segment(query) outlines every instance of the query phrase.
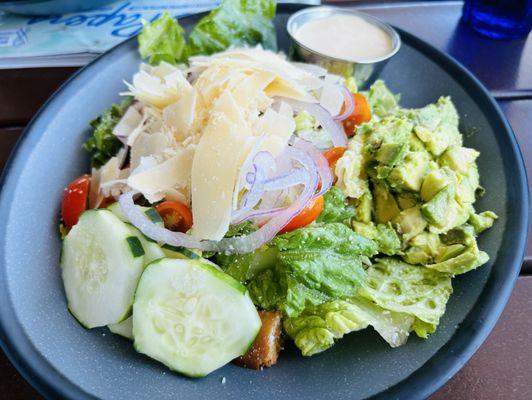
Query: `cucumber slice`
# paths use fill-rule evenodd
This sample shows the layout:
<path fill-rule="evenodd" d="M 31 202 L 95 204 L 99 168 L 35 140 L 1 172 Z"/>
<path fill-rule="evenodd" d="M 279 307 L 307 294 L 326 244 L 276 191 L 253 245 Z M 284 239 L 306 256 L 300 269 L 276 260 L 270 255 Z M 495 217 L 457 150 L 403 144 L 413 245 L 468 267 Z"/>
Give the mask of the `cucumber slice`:
<path fill-rule="evenodd" d="M 132 317 L 130 317 L 119 323 L 108 325 L 109 330 L 113 333 L 124 337 L 128 339 L 133 340 L 132 327 Z"/>
<path fill-rule="evenodd" d="M 163 259 L 150 264 L 143 273 L 136 292 L 133 310 L 133 332 L 135 349 L 161 362 L 173 370 L 191 377 L 203 377 L 239 356 L 244 354 L 253 342 L 261 326 L 261 321 L 245 287 L 228 275 L 199 260 Z"/>
<path fill-rule="evenodd" d="M 134 226 L 132 224 L 126 223 L 131 232 L 133 236 L 137 238 L 141 244 L 144 250 L 144 267 L 150 263 L 155 260 L 165 257 L 165 254 L 160 246 L 155 242 L 149 239 L 144 235 Z"/>
<path fill-rule="evenodd" d="M 145 213 L 152 222 L 160 226 L 164 226 L 164 222 L 162 218 L 157 211 L 153 207 L 149 207 L 137 206 L 139 208 Z M 125 216 L 122 211 L 118 202 L 116 202 L 109 205 L 107 209 L 117 216 L 121 221 L 129 223 L 129 220 Z"/>
<path fill-rule="evenodd" d="M 129 227 L 108 210 L 88 210 L 81 215 L 78 222 L 70 231 L 63 241 L 61 260 L 62 276 L 69 310 L 84 327 L 91 328 L 121 322 L 130 314 L 136 287 L 144 266 L 144 250 L 138 238 L 132 234 Z"/>
<path fill-rule="evenodd" d="M 165 253 L 166 257 L 170 258 L 189 259 L 201 259 L 201 253 L 198 254 L 197 252 L 184 247 L 176 247 L 165 243 L 162 247 L 163 252 Z"/>

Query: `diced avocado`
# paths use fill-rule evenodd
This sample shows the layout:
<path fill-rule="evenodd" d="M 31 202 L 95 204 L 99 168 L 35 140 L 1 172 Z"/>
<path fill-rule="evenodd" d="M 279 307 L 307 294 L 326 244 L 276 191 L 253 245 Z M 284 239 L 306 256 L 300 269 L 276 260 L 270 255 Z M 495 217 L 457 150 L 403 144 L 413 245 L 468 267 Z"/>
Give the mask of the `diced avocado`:
<path fill-rule="evenodd" d="M 449 220 L 454 220 L 454 215 L 452 215 L 455 211 L 454 202 L 455 204 L 454 196 L 455 194 L 454 185 L 447 185 L 442 189 L 427 202 L 421 206 L 421 212 L 425 219 L 431 224 L 441 227 L 449 226 Z"/>
<path fill-rule="evenodd" d="M 477 250 L 479 249 L 475 246 L 469 248 L 457 256 L 442 262 L 425 265 L 428 268 L 452 275 L 462 274 L 474 269 L 484 264 L 489 261 L 489 257 L 487 253 Z"/>
<path fill-rule="evenodd" d="M 468 222 L 472 225 L 474 229 L 476 234 L 478 234 L 490 228 L 498 217 L 494 212 L 490 211 L 485 211 L 479 214 L 474 213 L 470 215 Z"/>
<path fill-rule="evenodd" d="M 427 171 L 430 159 L 429 154 L 425 151 L 417 151 L 413 152 L 408 152 L 403 162 L 393 168 L 387 179 L 391 187 L 397 190 L 404 190 L 419 191 L 425 175 Z"/>
<path fill-rule="evenodd" d="M 476 198 L 476 192 L 479 185 L 479 175 L 477 165 L 472 163 L 469 169 L 465 174 L 456 174 L 456 198 L 459 203 L 464 204 L 471 204 L 475 202 Z"/>
<path fill-rule="evenodd" d="M 406 209 L 400 212 L 392 221 L 398 232 L 402 235 L 402 240 L 407 243 L 410 239 L 424 231 L 427 225 L 427 223 L 421 214 L 419 207 L 411 207 L 413 208 Z"/>
<path fill-rule="evenodd" d="M 428 232 L 422 232 L 410 240 L 409 245 L 410 245 L 404 253 L 403 260 L 411 264 L 425 264 L 432 263 L 439 252 L 441 245 L 438 235 Z"/>
<path fill-rule="evenodd" d="M 366 135 L 364 150 L 370 157 L 374 157 L 380 163 L 389 166 L 393 166 L 401 161 L 404 157 L 408 148 L 409 139 L 413 124 L 405 118 L 392 117 L 388 117 L 380 121 L 376 121 L 366 124 L 364 131 L 365 137 Z"/>
<path fill-rule="evenodd" d="M 396 199 L 400 209 L 403 210 L 416 206 L 420 201 L 416 194 L 409 192 L 400 192 L 396 197 Z"/>
<path fill-rule="evenodd" d="M 426 202 L 430 201 L 433 197 L 452 182 L 451 176 L 448 169 L 444 168 L 438 168 L 430 171 L 425 177 L 421 186 L 421 198 Z"/>
<path fill-rule="evenodd" d="M 377 225 L 377 235 L 375 239 L 374 239 L 378 246 L 379 252 L 383 253 L 387 255 L 394 255 L 400 253 L 401 247 L 401 242 L 396 232 L 392 227 L 389 222 L 386 224 L 381 224 Z"/>
<path fill-rule="evenodd" d="M 368 223 L 366 222 L 371 222 L 372 218 L 373 201 L 373 197 L 370 190 L 369 191 L 369 187 L 357 201 L 355 208 L 356 213 L 355 214 L 355 219 L 358 221 Z"/>
<path fill-rule="evenodd" d="M 441 247 L 439 252 L 435 259 L 435 262 L 438 263 L 445 261 L 458 256 L 459 254 L 463 253 L 466 248 L 466 246 L 461 244 L 453 244 L 453 245 Z"/>
<path fill-rule="evenodd" d="M 373 223 L 364 223 L 353 221 L 352 226 L 353 230 L 360 235 L 376 242 L 379 252 L 388 255 L 392 255 L 399 254 L 401 249 L 401 242 L 396 232 L 393 228 L 390 223 L 374 225 Z"/>
<path fill-rule="evenodd" d="M 475 233 L 474 229 L 471 225 L 465 224 L 448 231 L 440 236 L 441 241 L 446 245 L 461 244 L 468 246 L 472 246 L 476 244 Z"/>
<path fill-rule="evenodd" d="M 375 155 L 375 159 L 381 163 L 391 166 L 397 164 L 398 160 L 402 159 L 406 150 L 406 143 L 395 143 L 383 143 L 377 151 Z"/>
<path fill-rule="evenodd" d="M 410 151 L 427 151 L 427 150 L 424 144 L 417 136 L 414 131 L 412 131 L 410 136 L 409 147 Z"/>
<path fill-rule="evenodd" d="M 395 95 L 391 93 L 382 80 L 377 80 L 370 88 L 368 95 L 368 100 L 373 114 L 381 118 L 394 113 L 398 108 L 399 95 Z"/>
<path fill-rule="evenodd" d="M 441 166 L 447 166 L 456 171 L 462 173 L 466 173 L 479 155 L 480 153 L 474 149 L 463 147 L 458 146 L 454 146 L 447 149 L 444 154 L 440 157 L 439 162 Z"/>
<path fill-rule="evenodd" d="M 385 223 L 391 220 L 400 213 L 399 208 L 395 199 L 385 184 L 381 183 L 377 183 L 374 185 L 374 189 L 375 209 L 376 219 L 378 223 Z"/>
<path fill-rule="evenodd" d="M 472 205 L 460 205 L 455 199 L 455 191 L 454 184 L 450 184 L 443 189 L 428 202 L 421 206 L 421 211 L 423 216 L 429 224 L 429 231 L 436 233 L 443 233 L 466 222 L 472 210 Z"/>
<path fill-rule="evenodd" d="M 416 119 L 417 123 L 415 124 L 414 131 L 420 140 L 424 142 L 429 151 L 436 156 L 440 156 L 449 146 L 461 146 L 462 142 L 462 137 L 458 129 L 458 115 L 454 106 L 449 97 L 441 97 L 435 104 L 431 104 L 417 110 L 416 115 Z"/>

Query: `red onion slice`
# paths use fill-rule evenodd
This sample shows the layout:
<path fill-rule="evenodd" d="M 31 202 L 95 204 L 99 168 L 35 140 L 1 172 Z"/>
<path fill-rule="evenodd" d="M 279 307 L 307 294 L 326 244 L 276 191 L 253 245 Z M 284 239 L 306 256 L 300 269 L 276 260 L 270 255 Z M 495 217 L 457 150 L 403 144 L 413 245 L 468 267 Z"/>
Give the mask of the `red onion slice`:
<path fill-rule="evenodd" d="M 134 203 L 133 198 L 137 192 L 132 191 L 122 194 L 119 198 L 119 204 L 122 211 L 129 221 L 146 236 L 154 240 L 178 247 L 184 247 L 208 251 L 214 251 L 217 249 L 216 242 L 210 241 L 203 241 L 184 233 L 170 231 L 153 223 Z"/>
<path fill-rule="evenodd" d="M 309 142 L 302 139 L 298 139 L 295 144 L 295 147 L 299 148 L 305 151 L 310 154 L 313 159 L 318 171 L 321 182 L 321 187 L 319 191 L 314 197 L 319 197 L 328 191 L 332 185 L 333 178 L 331 170 L 327 160 L 321 152 L 313 145 Z"/>
<path fill-rule="evenodd" d="M 198 239 L 184 233 L 174 232 L 156 225 L 134 204 L 133 198 L 136 193 L 132 191 L 121 195 L 119 199 L 119 204 L 126 218 L 146 236 L 156 241 L 179 247 L 184 247 L 208 251 L 216 251 L 224 253 L 246 253 L 256 250 L 272 239 L 292 218 L 300 212 L 313 197 L 317 189 L 319 177 L 314 160 L 308 153 L 299 148 L 289 147 L 285 150 L 285 156 L 297 161 L 309 175 L 309 180 L 299 197 L 288 207 L 278 212 L 258 230 L 246 236 L 222 239 L 218 242 Z"/>
<path fill-rule="evenodd" d="M 325 131 L 329 133 L 335 147 L 347 147 L 347 137 L 343 128 L 343 126 L 333 119 L 329 112 L 319 105 L 317 104 L 304 102 L 287 98 L 283 98 L 281 99 L 297 110 L 305 110 L 316 119 Z"/>
<path fill-rule="evenodd" d="M 229 253 L 245 253 L 253 251 L 260 247 L 269 241 L 296 215 L 301 211 L 312 198 L 316 190 L 318 183 L 318 178 L 317 173 L 313 174 L 311 171 L 315 170 L 313 161 L 306 152 L 289 146 L 285 151 L 286 155 L 298 160 L 311 175 L 310 184 L 305 186 L 303 191 L 295 202 L 285 209 L 278 213 L 267 222 L 258 230 L 246 236 L 229 238 L 222 239 L 218 244 L 218 251 Z"/>
<path fill-rule="evenodd" d="M 346 119 L 347 118 L 354 112 L 355 108 L 355 103 L 351 92 L 347 87 L 343 86 L 342 85 L 342 89 L 344 92 L 344 108 L 342 112 L 338 115 L 334 117 L 334 120 L 340 122 Z"/>

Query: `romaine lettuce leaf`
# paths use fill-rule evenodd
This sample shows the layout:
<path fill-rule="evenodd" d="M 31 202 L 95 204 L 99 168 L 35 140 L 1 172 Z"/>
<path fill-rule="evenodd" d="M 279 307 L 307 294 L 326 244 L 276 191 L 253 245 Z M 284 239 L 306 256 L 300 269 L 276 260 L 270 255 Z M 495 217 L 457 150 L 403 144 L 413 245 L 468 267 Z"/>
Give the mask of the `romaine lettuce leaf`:
<path fill-rule="evenodd" d="M 331 223 L 327 224 L 308 226 L 276 237 L 271 243 L 281 251 L 286 251 L 291 250 L 305 253 L 321 251 L 326 252 L 334 252 L 342 256 L 355 257 L 362 255 L 370 257 L 377 253 L 377 247 L 374 242 L 356 233 L 351 229 L 345 225 L 340 223 Z"/>
<path fill-rule="evenodd" d="M 221 4 L 200 20 L 190 33 L 187 41 L 184 30 L 174 18 L 167 12 L 155 21 L 145 24 L 138 38 L 140 55 L 143 59 L 147 58 L 150 64 L 156 65 L 163 61 L 174 64 L 186 62 L 189 55 L 210 54 L 224 50 L 232 46 L 240 46 L 261 44 L 264 48 L 276 51 L 277 46 L 275 28 L 273 22 L 277 3 L 273 0 L 223 0 Z"/>
<path fill-rule="evenodd" d="M 316 221 L 320 223 L 344 222 L 355 216 L 355 209 L 346 202 L 346 196 L 340 188 L 333 186 L 324 196 L 324 208 Z"/>
<path fill-rule="evenodd" d="M 370 325 L 393 347 L 404 344 L 409 336 L 409 332 L 415 318 L 407 314 L 385 310 L 363 298 L 355 297 L 348 299 L 328 302 L 317 306 L 308 307 L 299 317 L 285 319 L 284 326 L 286 333 L 291 337 L 304 356 L 310 356 L 330 348 L 336 340 L 348 333 L 364 329 Z"/>
<path fill-rule="evenodd" d="M 277 3 L 273 0 L 223 0 L 220 5 L 200 20 L 190 33 L 189 38 L 189 49 L 191 55 L 215 53 L 226 49 L 231 46 L 253 45 L 260 44 L 266 49 L 277 50 L 276 33 L 273 21 Z"/>
<path fill-rule="evenodd" d="M 277 309 L 283 311 L 286 316 L 298 316 L 307 306 L 316 305 L 335 299 L 350 297 L 356 294 L 365 279 L 364 263 L 378 251 L 375 243 L 357 234 L 347 226 L 341 223 L 329 223 L 309 226 L 278 236 L 268 245 L 250 254 L 238 255 L 218 255 L 216 261 L 227 273 L 247 284 L 250 294 L 256 305 L 265 309 Z"/>
<path fill-rule="evenodd" d="M 84 143 L 83 147 L 88 151 L 92 153 L 91 165 L 95 168 L 99 168 L 118 152 L 122 145 L 118 138 L 113 134 L 113 130 L 120 120 L 129 106 L 132 102 L 133 98 L 128 97 L 119 104 L 114 104 L 99 117 L 93 120 L 90 124 L 93 129 L 92 136 Z"/>
<path fill-rule="evenodd" d="M 151 23 L 145 23 L 142 32 L 138 35 L 139 53 L 143 59 L 149 59 L 149 64 L 156 65 L 163 61 L 173 64 L 178 63 L 185 62 L 188 56 L 188 50 L 185 39 L 183 28 L 179 25 L 178 20 L 173 18 L 168 12 L 164 12 L 161 17 Z"/>
<path fill-rule="evenodd" d="M 367 270 L 367 283 L 360 290 L 361 295 L 371 300 L 381 307 L 388 310 L 408 314 L 423 322 L 424 330 L 428 332 L 435 329 L 445 311 L 446 304 L 452 292 L 451 276 L 422 266 L 411 265 L 394 258 L 382 258 Z M 417 330 L 422 331 L 420 323 Z"/>

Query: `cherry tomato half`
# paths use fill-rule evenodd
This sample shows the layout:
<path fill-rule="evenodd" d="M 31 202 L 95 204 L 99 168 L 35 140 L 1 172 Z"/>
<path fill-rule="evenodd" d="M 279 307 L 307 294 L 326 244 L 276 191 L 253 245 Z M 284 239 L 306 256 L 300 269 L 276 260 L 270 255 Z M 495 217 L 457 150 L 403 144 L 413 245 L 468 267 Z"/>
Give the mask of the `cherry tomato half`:
<path fill-rule="evenodd" d="M 324 202 L 323 195 L 312 200 L 301 210 L 299 214 L 292 218 L 289 222 L 279 233 L 286 233 L 307 225 L 314 221 L 321 213 L 324 207 Z"/>
<path fill-rule="evenodd" d="M 371 112 L 369 104 L 365 96 L 359 93 L 353 93 L 353 99 L 355 103 L 355 107 L 353 113 L 343 121 L 343 125 L 347 136 L 350 137 L 354 135 L 356 126 L 369 121 L 371 118 Z"/>
<path fill-rule="evenodd" d="M 193 219 L 191 211 L 188 206 L 180 202 L 174 201 L 165 201 L 155 206 L 155 208 L 162 218 L 167 229 L 178 232 L 187 232 L 192 227 Z"/>
<path fill-rule="evenodd" d="M 324 157 L 326 158 L 332 170 L 334 171 L 338 159 L 342 157 L 347 148 L 345 147 L 333 147 L 323 152 Z"/>
<path fill-rule="evenodd" d="M 78 222 L 79 217 L 87 208 L 90 185 L 90 175 L 82 175 L 70 183 L 64 190 L 61 211 L 62 219 L 68 230 Z"/>

